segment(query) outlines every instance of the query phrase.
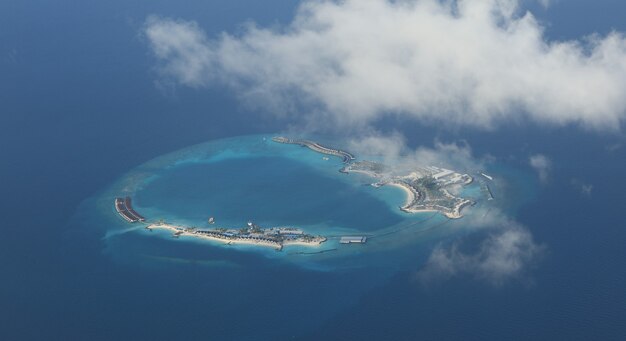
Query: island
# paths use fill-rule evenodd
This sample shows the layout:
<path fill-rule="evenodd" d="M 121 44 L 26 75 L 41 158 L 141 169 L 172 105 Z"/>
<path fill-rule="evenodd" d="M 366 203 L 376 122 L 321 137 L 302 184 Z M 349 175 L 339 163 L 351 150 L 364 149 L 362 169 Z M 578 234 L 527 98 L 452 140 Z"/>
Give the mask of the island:
<path fill-rule="evenodd" d="M 455 196 L 452 192 L 457 192 L 463 187 L 472 183 L 473 179 L 470 175 L 456 172 L 448 169 L 432 166 L 416 167 L 405 174 L 401 173 L 392 167 L 377 162 L 367 161 L 355 161 L 355 157 L 351 153 L 338 149 L 327 147 L 313 141 L 295 139 L 280 136 L 272 138 L 273 142 L 301 145 L 320 153 L 341 157 L 346 165 L 339 171 L 346 174 L 353 173 L 361 173 L 378 180 L 371 185 L 377 187 L 388 185 L 395 186 L 404 190 L 407 197 L 406 203 L 399 208 L 406 213 L 431 212 L 438 212 L 451 219 L 457 219 L 462 217 L 461 210 L 465 207 L 474 203 L 470 200 Z"/>
<path fill-rule="evenodd" d="M 306 234 L 302 229 L 291 227 L 282 227 L 262 228 L 252 222 L 248 222 L 246 227 L 238 228 L 227 228 L 221 227 L 210 229 L 204 229 L 188 226 L 169 224 L 162 220 L 154 223 L 148 223 L 145 218 L 135 211 L 131 205 L 131 198 L 127 196 L 124 198 L 119 197 L 115 198 L 114 205 L 115 209 L 119 216 L 130 223 L 136 223 L 138 222 L 147 224 L 145 228 L 151 231 L 157 229 L 167 230 L 172 232 L 173 237 L 190 236 L 215 241 L 223 242 L 229 245 L 245 244 L 263 246 L 275 248 L 279 251 L 285 246 L 293 245 L 310 246 L 319 246 L 327 240 L 325 236 L 317 236 Z M 214 224 L 214 217 L 209 217 L 208 224 Z"/>
<path fill-rule="evenodd" d="M 306 234 L 303 230 L 291 227 L 282 227 L 262 228 L 251 222 L 245 227 L 238 229 L 217 228 L 211 229 L 201 229 L 193 227 L 181 226 L 169 224 L 162 221 L 145 226 L 147 230 L 162 229 L 173 232 L 173 237 L 188 236 L 202 238 L 209 240 L 221 242 L 230 245 L 244 244 L 271 247 L 279 251 L 285 246 L 295 245 L 308 246 L 318 246 L 327 240 L 325 237 Z"/>
<path fill-rule="evenodd" d="M 406 203 L 399 208 L 406 213 L 429 212 L 438 212 L 451 219 L 457 219 L 462 217 L 461 211 L 463 207 L 474 203 L 470 200 L 453 195 L 451 191 L 459 189 L 472 183 L 473 178 L 467 174 L 461 174 L 448 169 L 432 166 L 416 168 L 407 174 L 396 175 L 393 170 L 380 163 L 367 161 L 352 163 L 343 168 L 341 172 L 350 173 L 362 173 L 379 180 L 371 185 L 377 187 L 389 185 L 403 189 L 407 197 Z"/>

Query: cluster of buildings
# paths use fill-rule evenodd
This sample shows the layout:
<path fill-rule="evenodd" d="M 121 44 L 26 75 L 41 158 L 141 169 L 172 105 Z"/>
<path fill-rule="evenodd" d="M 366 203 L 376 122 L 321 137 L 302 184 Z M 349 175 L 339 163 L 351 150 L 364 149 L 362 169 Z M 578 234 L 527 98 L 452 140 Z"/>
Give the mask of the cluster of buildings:
<path fill-rule="evenodd" d="M 270 244 L 280 249 L 282 246 L 281 242 L 272 238 L 267 237 L 261 234 L 242 234 L 230 231 L 222 232 L 215 230 L 198 230 L 193 232 L 193 233 L 206 236 L 211 237 L 218 239 L 233 240 L 245 240 L 265 243 Z"/>
<path fill-rule="evenodd" d="M 449 169 L 442 168 L 431 166 L 425 168 L 431 171 L 431 176 L 442 186 L 447 186 L 457 184 L 467 185 L 471 183 L 473 179 L 470 175 L 466 174 L 461 174 Z"/>

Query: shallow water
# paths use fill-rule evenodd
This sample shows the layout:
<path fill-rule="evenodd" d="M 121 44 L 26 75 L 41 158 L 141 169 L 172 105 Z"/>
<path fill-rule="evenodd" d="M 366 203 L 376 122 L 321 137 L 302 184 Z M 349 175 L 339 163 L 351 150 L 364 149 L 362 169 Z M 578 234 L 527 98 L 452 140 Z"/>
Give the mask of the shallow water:
<path fill-rule="evenodd" d="M 226 159 L 217 162 L 185 164 L 169 169 L 136 193 L 136 202 L 142 210 L 149 211 L 153 217 L 166 217 L 170 220 L 181 219 L 192 221 L 196 225 L 205 225 L 208 216 L 214 216 L 219 226 L 243 227 L 249 219 L 262 226 L 290 225 L 303 226 L 323 224 L 332 227 L 342 227 L 365 231 L 371 231 L 387 225 L 398 223 L 403 219 L 380 199 L 362 188 L 316 172 L 303 162 L 287 158 L 255 156 L 256 157 Z"/>

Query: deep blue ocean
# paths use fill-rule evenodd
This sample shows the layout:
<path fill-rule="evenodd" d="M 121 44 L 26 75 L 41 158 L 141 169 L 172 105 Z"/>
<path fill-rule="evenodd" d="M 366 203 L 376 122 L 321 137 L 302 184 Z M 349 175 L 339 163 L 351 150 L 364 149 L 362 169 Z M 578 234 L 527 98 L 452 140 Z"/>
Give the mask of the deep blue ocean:
<path fill-rule="evenodd" d="M 151 160 L 184 148 L 229 137 L 280 132 L 294 123 L 254 112 L 223 90 L 157 89 L 152 58 L 138 33 L 146 16 L 153 13 L 196 20 L 211 34 L 236 30 L 249 18 L 265 26 L 289 22 L 297 5 L 289 1 L 155 1 L 148 3 L 120 1 L 9 1 L 0 2 L 0 204 L 3 219 L 0 241 L 0 340 L 353 340 L 622 340 L 626 338 L 626 226 L 624 222 L 626 141 L 622 133 L 599 133 L 579 127 L 549 128 L 518 124 L 493 131 L 451 130 L 391 119 L 377 122 L 381 131 L 402 130 L 411 146 L 432 145 L 433 140 L 467 140 L 476 155 L 492 154 L 514 182 L 510 195 L 517 200 L 506 207 L 548 250 L 525 279 L 495 287 L 462 275 L 425 289 L 414 279 L 437 241 L 472 236 L 436 235 L 397 248 L 351 253 L 341 257 L 299 261 L 267 251 L 243 251 L 146 235 L 142 230 L 113 235 L 101 218 L 99 201 L 118 181 Z M 368 218 L 356 227 L 351 212 L 331 214 L 310 222 L 311 226 L 334 225 L 375 233 L 378 219 L 400 224 L 402 217 L 393 210 L 395 196 L 362 195 L 363 188 L 294 161 L 242 159 L 212 165 L 212 171 L 223 172 L 277 161 L 323 185 L 314 188 L 322 193 L 341 188 L 344 198 L 360 198 L 353 208 Z M 626 31 L 626 5 L 613 0 L 589 1 L 559 1 L 550 9 L 534 8 L 539 18 L 548 22 L 547 35 L 555 39 L 572 38 L 591 32 Z M 182 180 L 201 171 L 192 165 L 171 171 L 187 187 L 182 194 L 202 198 L 194 209 L 150 201 L 169 189 L 155 179 L 136 200 L 139 208 L 172 207 L 163 215 L 184 216 L 199 222 L 213 214 L 235 224 L 240 216 L 231 210 L 240 193 L 224 201 L 202 194 L 230 183 L 209 181 L 199 188 Z M 278 202 L 294 209 L 276 216 L 253 204 L 243 212 L 248 219 L 291 221 L 314 215 L 298 202 Z M 539 152 L 550 156 L 553 162 L 550 182 L 541 185 L 528 165 L 528 156 Z M 295 173 L 284 169 L 284 188 L 300 188 L 296 193 L 308 192 L 307 184 L 288 178 Z M 591 195 L 582 195 L 577 183 L 593 184 Z M 245 191 L 273 180 L 256 178 Z M 263 202 L 268 198 L 251 192 L 250 203 Z M 110 224 L 123 224 L 113 213 Z M 206 214 L 195 214 L 206 205 Z"/>

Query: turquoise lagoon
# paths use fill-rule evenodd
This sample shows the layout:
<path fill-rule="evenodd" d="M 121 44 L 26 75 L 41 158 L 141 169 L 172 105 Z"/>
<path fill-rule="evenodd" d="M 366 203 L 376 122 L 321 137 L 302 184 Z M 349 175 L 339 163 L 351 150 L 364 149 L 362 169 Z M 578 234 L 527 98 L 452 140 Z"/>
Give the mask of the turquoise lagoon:
<path fill-rule="evenodd" d="M 82 205 L 84 212 L 79 219 L 86 220 L 104 229 L 106 250 L 116 258 L 185 261 L 185 256 L 180 257 L 180 247 L 199 248 L 213 255 L 208 264 L 227 264 L 230 255 L 242 252 L 319 268 L 360 266 L 364 262 L 386 266 L 393 259 L 393 265 L 402 267 L 403 262 L 396 257 L 385 257 L 390 254 L 421 254 L 424 246 L 440 241 L 450 236 L 467 233 L 463 226 L 465 219 L 450 220 L 437 213 L 406 214 L 398 209 L 407 200 L 403 191 L 392 186 L 377 188 L 371 186 L 372 179 L 358 174 L 344 174 L 338 171 L 344 166 L 340 158 L 320 154 L 300 146 L 276 143 L 270 140 L 273 135 L 254 135 L 212 141 L 183 149 L 154 159 L 130 171 L 109 187 Z M 327 236 L 329 240 L 318 247 L 289 246 L 278 252 L 273 249 L 255 246 L 229 246 L 221 243 L 190 237 L 174 239 L 169 232 L 144 230 L 144 225 L 127 223 L 118 216 L 113 207 L 113 198 L 127 195 L 132 197 L 135 208 L 151 222 L 163 220 L 169 223 L 207 228 L 220 227 L 244 227 L 249 220 L 263 227 L 284 226 L 300 227 L 308 233 Z M 475 206 L 464 210 L 465 215 L 483 215 L 501 200 L 489 201 L 482 197 L 478 181 L 464 189 L 463 194 L 478 202 Z M 337 240 L 343 235 L 367 235 L 369 241 L 364 245 L 340 245 Z M 317 138 L 320 143 L 342 148 L 340 142 Z M 495 197 L 500 197 L 497 181 L 491 184 Z M 215 216 L 216 225 L 208 225 L 207 218 Z M 176 250 L 177 256 L 168 255 L 167 249 Z M 373 159 L 363 155 L 357 155 L 357 159 Z"/>

